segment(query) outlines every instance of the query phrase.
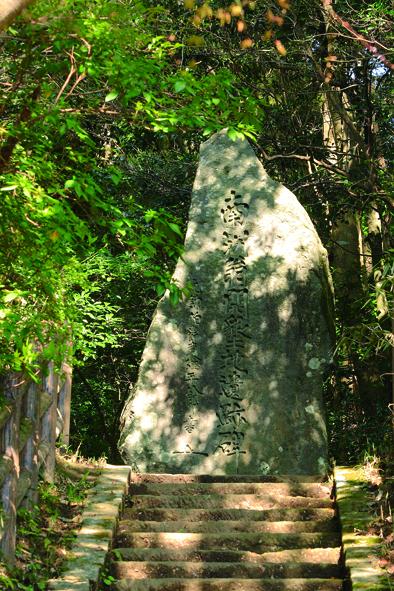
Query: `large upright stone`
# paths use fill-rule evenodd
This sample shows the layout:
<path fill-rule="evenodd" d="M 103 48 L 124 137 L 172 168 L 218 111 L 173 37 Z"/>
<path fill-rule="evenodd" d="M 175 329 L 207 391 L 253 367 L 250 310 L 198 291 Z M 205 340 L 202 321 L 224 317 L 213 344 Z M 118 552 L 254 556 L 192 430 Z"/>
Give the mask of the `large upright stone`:
<path fill-rule="evenodd" d="M 160 301 L 149 331 L 137 383 L 123 411 L 123 426 L 119 446 L 125 462 L 141 472 L 250 473 L 323 473 L 326 465 L 326 432 L 322 396 L 323 370 L 330 358 L 332 341 L 332 292 L 326 253 L 307 213 L 291 192 L 269 178 L 247 141 L 231 141 L 224 130 L 202 145 L 199 166 L 194 186 L 183 260 L 179 260 L 174 276 L 179 285 L 192 284 L 192 297 L 173 307 L 166 295 Z"/>

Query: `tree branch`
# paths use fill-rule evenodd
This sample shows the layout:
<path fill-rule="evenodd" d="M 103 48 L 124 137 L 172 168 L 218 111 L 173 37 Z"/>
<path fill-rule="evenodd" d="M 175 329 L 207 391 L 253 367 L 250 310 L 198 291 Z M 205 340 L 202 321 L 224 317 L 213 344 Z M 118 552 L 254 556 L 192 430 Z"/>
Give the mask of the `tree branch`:
<path fill-rule="evenodd" d="M 262 147 L 256 144 L 260 151 L 263 157 L 267 161 L 272 161 L 278 159 L 293 159 L 302 160 L 310 162 L 327 169 L 331 172 L 338 174 L 347 178 L 349 176 L 347 172 L 331 164 L 317 159 L 312 156 L 306 155 L 294 154 L 278 154 L 271 156 L 268 155 Z"/>
<path fill-rule="evenodd" d="M 357 41 L 370 52 L 373 56 L 377 58 L 389 69 L 394 70 L 394 64 L 390 62 L 386 56 L 381 51 L 378 47 L 384 49 L 384 46 L 378 42 L 369 40 L 353 28 L 348 21 L 344 20 L 341 16 L 336 13 L 332 6 L 332 0 L 323 0 L 323 5 L 330 17 L 350 33 L 351 37 Z"/>

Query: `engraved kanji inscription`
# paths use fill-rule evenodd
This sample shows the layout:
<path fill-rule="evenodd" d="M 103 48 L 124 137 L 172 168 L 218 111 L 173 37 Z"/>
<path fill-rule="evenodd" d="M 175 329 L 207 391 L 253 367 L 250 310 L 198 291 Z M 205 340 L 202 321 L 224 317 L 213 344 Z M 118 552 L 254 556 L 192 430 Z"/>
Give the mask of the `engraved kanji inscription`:
<path fill-rule="evenodd" d="M 188 413 L 184 423 L 185 430 L 190 433 L 195 429 L 198 423 L 197 415 L 198 411 L 198 405 L 202 394 L 200 382 L 200 374 L 202 361 L 196 341 L 200 329 L 202 302 L 200 288 L 198 282 L 194 280 L 193 284 L 194 290 L 189 300 L 188 305 L 190 316 L 190 322 L 186 331 L 187 337 L 187 346 L 188 350 L 185 368 L 185 379 L 187 386 L 187 391 L 186 398 Z"/>
<path fill-rule="evenodd" d="M 235 455 L 244 453 L 243 444 L 247 422 L 241 394 L 242 388 L 247 372 L 245 357 L 246 344 L 250 337 L 250 330 L 248 316 L 248 289 L 246 281 L 246 255 L 245 244 L 249 233 L 245 228 L 245 219 L 248 209 L 248 205 L 242 201 L 242 196 L 233 190 L 225 200 L 224 206 L 221 210 L 222 221 L 224 226 L 223 237 L 223 249 L 225 258 L 224 267 L 224 311 L 223 332 L 224 340 L 219 371 L 219 404 L 217 414 L 219 439 L 218 448 L 227 455 Z"/>

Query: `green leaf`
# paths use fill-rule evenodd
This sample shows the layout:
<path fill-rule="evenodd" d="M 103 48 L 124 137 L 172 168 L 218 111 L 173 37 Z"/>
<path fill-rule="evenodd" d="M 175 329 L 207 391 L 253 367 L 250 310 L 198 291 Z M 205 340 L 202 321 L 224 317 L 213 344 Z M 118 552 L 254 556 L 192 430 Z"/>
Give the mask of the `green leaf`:
<path fill-rule="evenodd" d="M 170 294 L 170 302 L 172 306 L 174 306 L 178 304 L 179 300 L 179 295 L 178 291 L 171 291 Z"/>
<path fill-rule="evenodd" d="M 229 128 L 227 134 L 228 136 L 231 140 L 235 141 L 236 139 L 243 138 L 243 134 L 235 129 L 231 128 Z"/>
<path fill-rule="evenodd" d="M 144 217 L 146 222 L 149 222 L 157 216 L 157 212 L 154 210 L 151 209 L 146 211 Z"/>
<path fill-rule="evenodd" d="M 19 290 L 14 290 L 16 291 L 11 291 L 7 292 L 5 296 L 3 297 L 3 301 L 6 303 L 12 302 L 12 301 L 21 296 L 23 292 L 22 292 Z"/>
<path fill-rule="evenodd" d="M 168 224 L 171 229 L 182 238 L 183 238 L 183 236 L 182 232 L 177 224 L 169 222 L 171 223 Z"/>
<path fill-rule="evenodd" d="M 184 90 L 186 87 L 186 81 L 182 80 L 175 81 L 174 88 L 176 92 L 180 92 Z"/>
<path fill-rule="evenodd" d="M 166 286 L 162 284 L 158 284 L 160 285 L 156 286 L 156 292 L 158 296 L 162 296 L 165 292 L 166 290 Z"/>
<path fill-rule="evenodd" d="M 109 102 L 115 100 L 118 96 L 119 93 L 116 91 L 111 91 L 111 92 L 107 94 L 105 98 L 105 102 Z"/>
<path fill-rule="evenodd" d="M 8 186 L 0 188 L 1 191 L 11 191 L 16 189 L 17 187 L 17 185 L 11 185 L 13 186 Z"/>

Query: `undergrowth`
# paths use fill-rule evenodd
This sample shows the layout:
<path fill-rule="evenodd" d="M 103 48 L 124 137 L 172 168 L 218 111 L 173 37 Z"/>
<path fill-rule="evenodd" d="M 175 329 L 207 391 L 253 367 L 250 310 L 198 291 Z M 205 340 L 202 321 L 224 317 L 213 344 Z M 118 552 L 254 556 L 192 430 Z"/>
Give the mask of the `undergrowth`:
<path fill-rule="evenodd" d="M 369 510 L 372 518 L 365 530 L 359 533 L 381 537 L 382 542 L 379 561 L 378 562 L 379 566 L 385 571 L 389 579 L 390 589 L 394 589 L 394 546 L 393 517 L 392 508 L 394 505 L 394 481 L 387 470 L 382 470 L 382 460 L 375 454 L 366 454 L 363 462 L 361 466 L 364 472 L 367 484 L 367 488 L 370 497 Z"/>
<path fill-rule="evenodd" d="M 55 484 L 43 483 L 39 485 L 37 504 L 30 508 L 19 508 L 17 516 L 17 537 L 16 560 L 14 566 L 10 566 L 0 561 L 0 589 L 10 591 L 44 591 L 48 580 L 59 576 L 62 566 L 75 538 L 75 533 L 79 526 L 86 491 L 92 484 L 88 479 L 87 474 L 78 480 L 72 479 L 61 473 L 57 473 Z"/>

